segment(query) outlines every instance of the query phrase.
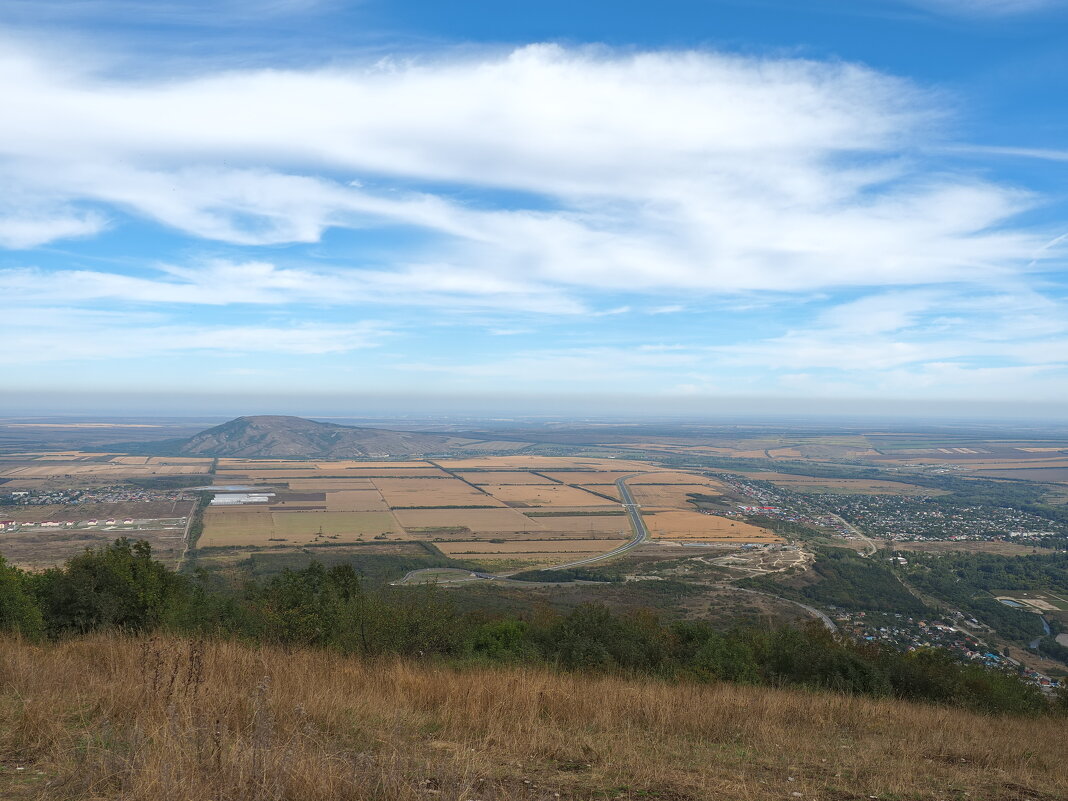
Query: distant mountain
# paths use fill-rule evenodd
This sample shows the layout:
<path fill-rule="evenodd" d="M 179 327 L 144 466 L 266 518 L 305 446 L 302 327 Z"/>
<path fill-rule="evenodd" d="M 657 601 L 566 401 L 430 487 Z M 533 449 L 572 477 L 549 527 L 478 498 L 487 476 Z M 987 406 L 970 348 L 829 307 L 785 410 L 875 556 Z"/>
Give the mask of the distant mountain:
<path fill-rule="evenodd" d="M 338 425 L 289 416 L 262 415 L 258 416 L 244 416 L 206 430 L 186 440 L 168 441 L 168 451 L 179 455 L 260 458 L 320 458 L 327 459 L 437 454 L 475 444 L 476 440 L 430 434 Z"/>

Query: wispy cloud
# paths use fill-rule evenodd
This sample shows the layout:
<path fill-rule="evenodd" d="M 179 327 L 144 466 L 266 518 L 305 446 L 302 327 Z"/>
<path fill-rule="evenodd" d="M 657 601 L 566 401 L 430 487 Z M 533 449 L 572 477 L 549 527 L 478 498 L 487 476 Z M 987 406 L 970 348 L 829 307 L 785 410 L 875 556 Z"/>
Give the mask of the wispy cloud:
<path fill-rule="evenodd" d="M 62 307 L 41 306 L 6 311 L 0 327 L 5 345 L 0 351 L 0 365 L 35 365 L 45 362 L 72 362 L 131 359 L 179 353 L 213 353 L 223 355 L 256 354 L 282 354 L 305 355 L 336 354 L 377 346 L 391 333 L 389 327 L 377 321 L 365 321 L 342 325 L 327 325 L 296 322 L 286 325 L 203 325 L 177 324 L 164 318 L 134 314 L 102 313 Z"/>
<path fill-rule="evenodd" d="M 938 93 L 870 69 L 849 64 L 665 50 L 649 52 L 541 45 L 299 69 L 211 69 L 163 78 L 106 75 L 83 63 L 8 41 L 0 43 L 0 173 L 0 247 L 19 250 L 0 271 L 0 295 L 6 301 L 4 363 L 127 358 L 184 353 L 339 354 L 374 346 L 390 336 L 389 324 L 367 321 L 367 307 L 407 307 L 425 330 L 464 311 L 477 332 L 446 356 L 397 355 L 398 372 L 458 388 L 597 389 L 657 386 L 680 392 L 809 386 L 868 388 L 978 386 L 997 374 L 1020 376 L 1020 387 L 1058 387 L 1068 341 L 1066 309 L 1040 275 L 1064 264 L 1061 232 L 1023 222 L 1045 199 L 945 160 L 953 124 Z M 131 230 L 180 243 L 157 259 L 65 259 L 33 248 L 77 237 L 118 237 Z M 667 336 L 630 347 L 635 319 L 651 327 L 689 326 L 690 338 Z M 546 331 L 565 317 L 575 327 L 535 351 L 507 337 Z M 1059 152 L 1003 148 L 989 154 L 1061 159 Z M 783 323 L 767 307 L 785 298 L 795 301 Z M 702 310 L 717 336 L 701 337 Z M 119 317 L 90 317 L 106 307 Z"/>
<path fill-rule="evenodd" d="M 0 292 L 11 302 L 61 302 L 81 304 L 104 300 L 136 304 L 222 306 L 239 304 L 276 306 L 380 304 L 461 308 L 482 308 L 564 315 L 586 313 L 585 307 L 555 289 L 535 283 L 462 270 L 446 265 L 410 265 L 389 270 L 283 267 L 264 261 L 236 262 L 215 259 L 191 266 L 164 265 L 144 276 L 92 270 L 43 270 L 32 268 L 0 269 Z M 621 310 L 615 309 L 592 314 L 616 314 Z"/>
<path fill-rule="evenodd" d="M 1065 5 L 1064 0 L 902 0 L 911 5 L 927 8 L 937 12 L 965 16 L 993 16 L 997 17 L 1031 13 Z"/>
<path fill-rule="evenodd" d="M 0 131 L 1 178 L 39 204 L 94 204 L 157 221 L 193 236 L 244 246 L 317 242 L 329 227 L 361 229 L 403 225 L 434 237 L 432 245 L 397 247 L 391 257 L 401 266 L 426 260 L 503 279 L 598 289 L 740 291 L 983 280 L 1011 269 L 1036 248 L 1040 235 L 1011 225 L 1012 217 L 1037 201 L 1025 193 L 978 178 L 934 171 L 901 158 L 940 120 L 929 97 L 905 82 L 852 65 L 731 57 L 699 52 L 630 53 L 540 45 L 505 53 L 314 70 L 248 70 L 158 82 L 104 80 L 91 74 L 58 70 L 36 54 L 13 50 L 0 64 L 6 118 L 19 121 Z M 516 190 L 541 198 L 536 209 L 516 203 L 486 206 L 441 190 L 442 183 L 464 187 L 468 198 L 484 190 Z"/>

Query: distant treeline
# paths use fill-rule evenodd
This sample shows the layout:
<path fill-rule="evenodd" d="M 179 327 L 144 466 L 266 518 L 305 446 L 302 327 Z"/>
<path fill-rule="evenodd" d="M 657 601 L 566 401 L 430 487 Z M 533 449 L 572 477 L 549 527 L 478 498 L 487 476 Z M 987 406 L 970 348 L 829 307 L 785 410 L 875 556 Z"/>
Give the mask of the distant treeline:
<path fill-rule="evenodd" d="M 729 681 L 931 701 L 995 713 L 1048 714 L 1061 709 L 1014 675 L 960 662 L 937 648 L 907 653 L 834 635 L 819 627 L 718 631 L 704 622 L 665 622 L 651 613 L 618 614 L 601 605 L 584 605 L 562 615 L 542 608 L 522 618 L 455 611 L 446 592 L 431 586 L 369 590 L 349 564 L 327 568 L 317 564 L 246 584 L 235 592 L 210 591 L 195 578 L 170 571 L 152 558 L 149 544 L 119 539 L 114 545 L 80 554 L 61 567 L 32 575 L 0 563 L 0 630 L 18 632 L 29 638 L 58 638 L 111 629 L 139 632 L 162 630 L 305 647 L 321 647 L 359 655 L 393 654 L 467 662 L 538 663 L 566 670 L 602 671 L 672 680 Z"/>

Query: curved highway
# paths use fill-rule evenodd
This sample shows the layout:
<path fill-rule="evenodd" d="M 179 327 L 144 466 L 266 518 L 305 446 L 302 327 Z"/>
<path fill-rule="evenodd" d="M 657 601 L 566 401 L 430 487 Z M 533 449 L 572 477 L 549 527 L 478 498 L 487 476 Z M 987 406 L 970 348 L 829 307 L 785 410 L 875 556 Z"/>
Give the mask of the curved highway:
<path fill-rule="evenodd" d="M 615 483 L 618 488 L 633 531 L 633 538 L 626 543 L 608 552 L 568 563 L 540 569 L 544 571 L 555 571 L 568 569 L 594 563 L 621 555 L 648 540 L 649 534 L 641 514 L 639 505 L 635 502 L 630 490 L 625 484 L 625 480 L 639 474 L 631 474 L 617 479 Z M 438 568 L 425 568 L 410 572 L 392 585 L 400 585 L 416 582 L 420 576 L 426 575 L 439 583 L 458 583 L 482 580 L 507 580 L 511 574 L 495 574 L 480 572 L 456 570 L 456 577 L 446 578 L 441 574 L 451 572 Z M 529 586 L 537 582 L 523 582 Z"/>
<path fill-rule="evenodd" d="M 542 568 L 542 570 L 564 570 L 597 562 L 620 555 L 634 548 L 648 540 L 649 534 L 641 514 L 639 505 L 635 502 L 630 490 L 625 483 L 626 479 L 641 474 L 633 474 L 621 477 L 615 481 L 617 487 L 623 500 L 623 506 L 627 513 L 634 536 L 625 544 L 608 552 L 565 564 Z"/>

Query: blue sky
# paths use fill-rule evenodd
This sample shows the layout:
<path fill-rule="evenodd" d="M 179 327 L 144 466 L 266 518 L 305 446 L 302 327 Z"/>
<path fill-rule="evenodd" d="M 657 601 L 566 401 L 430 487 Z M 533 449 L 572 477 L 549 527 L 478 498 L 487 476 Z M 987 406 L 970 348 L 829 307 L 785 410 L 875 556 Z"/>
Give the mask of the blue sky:
<path fill-rule="evenodd" d="M 388 411 L 392 398 L 406 398 L 405 410 L 463 409 L 463 399 L 499 399 L 501 409 L 641 410 L 760 409 L 977 408 L 1049 415 L 1068 408 L 1068 196 L 1068 3 L 1060 0 L 666 0 L 662 2 L 319 2 L 308 0 L 193 2 L 0 0 L 0 410 L 102 408 L 94 398 L 142 398 L 128 407 L 149 412 L 160 398 L 200 398 L 195 411 Z"/>

